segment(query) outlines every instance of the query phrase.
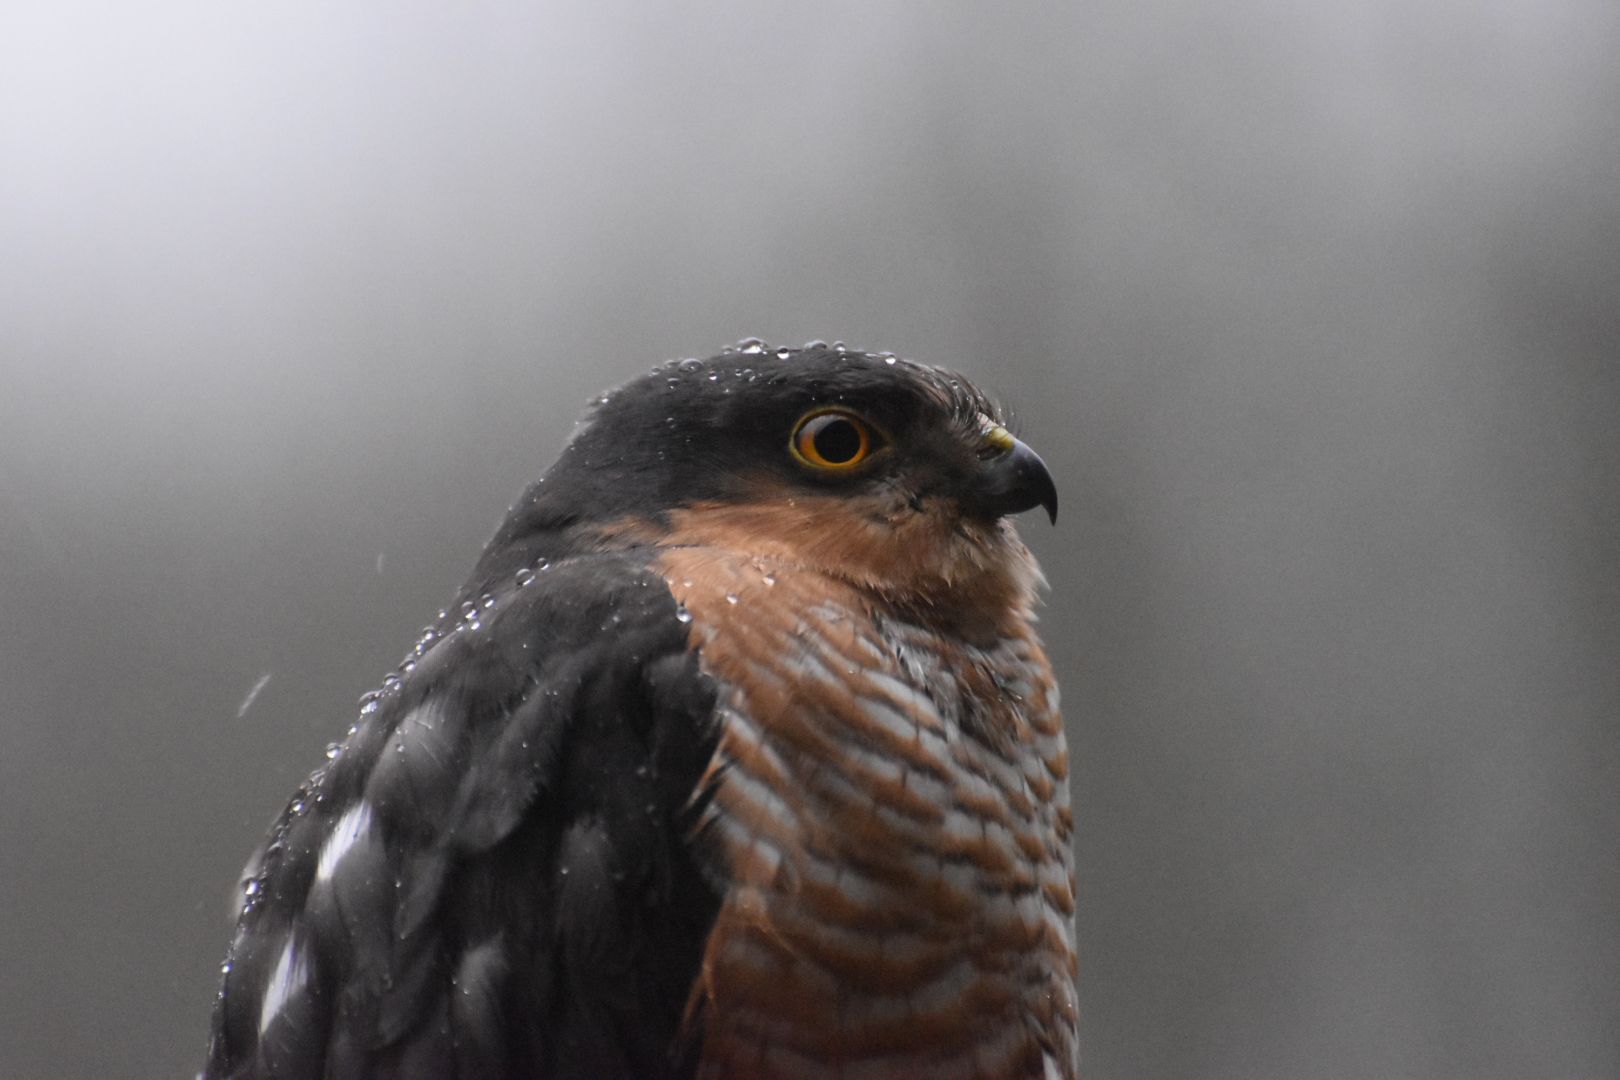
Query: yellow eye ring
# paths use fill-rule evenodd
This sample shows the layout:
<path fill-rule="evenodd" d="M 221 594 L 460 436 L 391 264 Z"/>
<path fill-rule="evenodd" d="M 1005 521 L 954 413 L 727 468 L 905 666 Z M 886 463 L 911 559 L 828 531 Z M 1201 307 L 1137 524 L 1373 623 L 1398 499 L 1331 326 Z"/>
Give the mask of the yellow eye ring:
<path fill-rule="evenodd" d="M 803 464 L 822 471 L 840 471 L 852 469 L 868 459 L 881 445 L 880 439 L 864 419 L 843 409 L 831 408 L 812 411 L 801 418 L 790 441 L 789 448 L 794 457 Z"/>

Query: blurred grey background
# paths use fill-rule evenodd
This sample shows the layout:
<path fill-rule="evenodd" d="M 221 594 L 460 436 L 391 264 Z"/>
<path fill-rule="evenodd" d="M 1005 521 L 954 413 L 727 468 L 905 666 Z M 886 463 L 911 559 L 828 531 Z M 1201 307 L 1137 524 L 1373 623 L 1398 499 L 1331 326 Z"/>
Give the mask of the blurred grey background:
<path fill-rule="evenodd" d="M 1125 2 L 1054 5 L 157 3 L 18 3 L 0 11 L 0 1076 L 186 1077 L 200 1064 L 236 871 L 273 813 L 466 572 L 509 500 L 554 456 L 591 393 L 660 361 L 756 334 L 778 343 L 832 337 L 962 369 L 1005 396 L 1061 481 L 1063 518 L 1024 526 L 1053 583 L 1043 626 L 1064 686 L 1077 770 L 1085 1074 L 1091 1078 L 1613 1078 L 1620 1070 L 1620 12 L 1612 0 L 1331 4 Z"/>

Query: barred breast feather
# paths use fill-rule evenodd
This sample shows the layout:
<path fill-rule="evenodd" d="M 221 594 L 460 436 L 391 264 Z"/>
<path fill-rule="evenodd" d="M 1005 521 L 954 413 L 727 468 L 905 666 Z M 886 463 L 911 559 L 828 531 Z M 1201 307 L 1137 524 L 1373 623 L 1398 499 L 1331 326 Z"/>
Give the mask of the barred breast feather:
<path fill-rule="evenodd" d="M 673 548 L 656 564 L 685 610 L 702 666 L 720 685 L 720 747 L 702 783 L 710 798 L 702 824 L 729 878 L 690 1008 L 704 1035 L 700 1075 L 712 1077 L 1070 1077 L 1075 1071 L 1074 885 L 1066 755 L 1057 692 L 1046 658 L 1025 617 L 978 646 L 826 575 L 706 548 Z"/>

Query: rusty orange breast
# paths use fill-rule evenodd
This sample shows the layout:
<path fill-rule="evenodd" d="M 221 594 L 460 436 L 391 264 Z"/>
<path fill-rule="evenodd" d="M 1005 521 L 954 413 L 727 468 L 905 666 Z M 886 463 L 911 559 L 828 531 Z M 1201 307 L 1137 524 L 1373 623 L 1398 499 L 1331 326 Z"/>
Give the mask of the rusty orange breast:
<path fill-rule="evenodd" d="M 720 745 L 704 781 L 710 800 L 701 826 L 716 845 L 729 881 L 694 992 L 693 1015 L 704 1037 L 701 1075 L 720 1077 L 820 1076 L 1071 1077 L 1075 1068 L 1074 888 L 1066 753 L 1057 692 L 1044 654 L 1023 613 L 1004 621 L 1000 636 L 971 644 L 839 579 L 819 572 L 704 546 L 660 551 L 657 565 L 686 613 L 704 666 L 723 686 Z"/>

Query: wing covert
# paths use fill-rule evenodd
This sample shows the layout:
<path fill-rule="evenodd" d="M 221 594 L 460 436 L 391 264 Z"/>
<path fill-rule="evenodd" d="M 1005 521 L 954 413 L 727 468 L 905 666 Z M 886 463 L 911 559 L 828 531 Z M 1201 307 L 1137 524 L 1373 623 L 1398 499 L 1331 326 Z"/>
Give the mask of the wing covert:
<path fill-rule="evenodd" d="M 366 698 L 357 724 L 283 811 L 250 873 L 214 1019 L 207 1077 L 670 1075 L 684 1067 L 669 1054 L 717 902 L 691 846 L 692 796 L 715 744 L 715 690 L 687 643 L 687 629 L 663 580 L 625 556 L 593 555 L 521 571 L 474 593 L 430 632 L 380 694 Z"/>

